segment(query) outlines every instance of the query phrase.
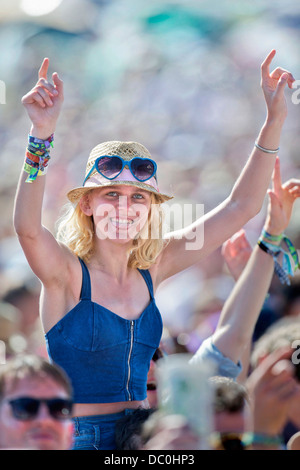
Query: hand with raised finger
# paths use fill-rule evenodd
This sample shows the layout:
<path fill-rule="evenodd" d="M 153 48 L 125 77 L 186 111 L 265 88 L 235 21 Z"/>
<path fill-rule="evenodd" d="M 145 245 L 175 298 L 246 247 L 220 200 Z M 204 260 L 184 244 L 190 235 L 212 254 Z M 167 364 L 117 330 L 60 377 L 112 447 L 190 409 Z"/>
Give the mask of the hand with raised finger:
<path fill-rule="evenodd" d="M 286 84 L 291 88 L 295 80 L 292 74 L 288 71 L 280 67 L 278 67 L 270 73 L 270 65 L 277 51 L 272 50 L 261 65 L 261 85 L 264 95 L 267 108 L 268 117 L 269 121 L 274 119 L 283 122 L 287 115 L 287 108 L 284 92 Z"/>
<path fill-rule="evenodd" d="M 222 255 L 231 274 L 236 281 L 240 276 L 246 265 L 252 253 L 252 249 L 250 244 L 246 237 L 244 229 L 242 229 L 235 234 L 228 240 L 223 244 L 222 249 Z"/>
<path fill-rule="evenodd" d="M 283 184 L 281 180 L 280 163 L 279 157 L 277 157 L 272 177 L 272 189 L 268 191 L 269 200 L 268 211 L 266 222 L 264 227 L 267 232 L 273 235 L 279 235 L 283 233 L 289 225 L 295 200 L 300 196 L 300 180 L 290 180 Z"/>
<path fill-rule="evenodd" d="M 56 72 L 52 74 L 52 83 L 48 80 L 47 76 L 49 64 L 49 59 L 45 58 L 40 68 L 38 75 L 38 80 L 36 84 L 22 99 L 22 103 L 24 106 L 32 123 L 32 129 L 31 133 L 37 137 L 44 138 L 48 138 L 55 130 L 57 120 L 59 116 L 63 100 L 63 83 Z"/>

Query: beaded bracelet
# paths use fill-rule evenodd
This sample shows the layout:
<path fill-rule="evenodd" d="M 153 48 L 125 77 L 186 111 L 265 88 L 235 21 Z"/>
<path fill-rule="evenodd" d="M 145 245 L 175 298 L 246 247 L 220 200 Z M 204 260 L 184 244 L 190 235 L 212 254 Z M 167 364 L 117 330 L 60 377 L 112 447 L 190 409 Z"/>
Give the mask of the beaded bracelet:
<path fill-rule="evenodd" d="M 29 135 L 28 138 L 28 145 L 25 156 L 24 171 L 29 174 L 25 182 L 31 183 L 35 180 L 37 176 L 45 175 L 47 171 L 48 164 L 50 159 L 50 155 L 49 151 L 50 147 L 53 147 L 54 135 L 52 134 L 49 138 L 45 140 L 39 139 L 33 136 Z"/>

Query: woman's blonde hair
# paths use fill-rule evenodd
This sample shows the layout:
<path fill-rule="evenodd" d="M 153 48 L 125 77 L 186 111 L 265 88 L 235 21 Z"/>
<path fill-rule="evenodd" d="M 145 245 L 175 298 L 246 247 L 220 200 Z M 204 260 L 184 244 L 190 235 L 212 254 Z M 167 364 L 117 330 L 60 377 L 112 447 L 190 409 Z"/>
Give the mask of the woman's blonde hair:
<path fill-rule="evenodd" d="M 75 255 L 88 262 L 93 254 L 94 246 L 95 229 L 92 216 L 87 216 L 82 210 L 79 203 L 74 207 L 70 202 L 65 206 L 63 214 L 57 223 L 57 232 L 56 236 L 58 240 L 66 245 Z M 151 207 L 148 216 L 148 221 L 133 241 L 133 245 L 130 250 L 128 266 L 132 268 L 147 269 L 154 263 L 166 244 L 163 238 L 163 213 L 160 202 L 158 203 L 154 194 L 151 194 Z"/>

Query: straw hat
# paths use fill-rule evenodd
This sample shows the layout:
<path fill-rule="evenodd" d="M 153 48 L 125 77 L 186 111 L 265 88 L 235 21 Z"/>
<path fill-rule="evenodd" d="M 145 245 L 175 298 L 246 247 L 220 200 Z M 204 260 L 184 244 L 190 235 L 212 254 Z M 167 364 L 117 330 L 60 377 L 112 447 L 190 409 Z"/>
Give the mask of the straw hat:
<path fill-rule="evenodd" d="M 149 191 L 155 194 L 158 202 L 164 202 L 171 199 L 173 197 L 159 192 L 156 179 L 153 177 L 145 182 L 141 182 L 135 179 L 131 173 L 130 170 L 125 167 L 121 173 L 117 178 L 110 180 L 99 174 L 96 169 L 91 174 L 83 186 L 72 189 L 67 194 L 68 199 L 73 203 L 78 203 L 80 199 L 85 193 L 94 188 L 121 185 L 135 186 L 141 189 Z M 96 159 L 101 156 L 106 155 L 110 156 L 117 155 L 128 161 L 136 157 L 153 159 L 149 151 L 140 143 L 134 142 L 109 141 L 100 144 L 93 148 L 89 156 L 86 167 L 85 178 L 93 166 Z"/>

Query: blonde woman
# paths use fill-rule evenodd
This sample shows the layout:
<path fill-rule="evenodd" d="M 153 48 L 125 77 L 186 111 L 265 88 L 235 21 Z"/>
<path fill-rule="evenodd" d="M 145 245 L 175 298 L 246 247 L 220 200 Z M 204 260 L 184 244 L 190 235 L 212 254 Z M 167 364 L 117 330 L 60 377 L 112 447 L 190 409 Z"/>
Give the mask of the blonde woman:
<path fill-rule="evenodd" d="M 64 369 L 71 379 L 74 390 L 75 449 L 114 449 L 114 423 L 120 417 L 138 407 L 148 407 L 146 396 L 147 374 L 151 358 L 159 344 L 162 331 L 162 320 L 154 299 L 156 289 L 164 280 L 198 262 L 222 244 L 260 210 L 272 174 L 282 129 L 287 113 L 284 91 L 286 84 L 291 87 L 294 80 L 291 73 L 279 68 L 270 73 L 269 68 L 276 51 L 272 51 L 262 65 L 262 86 L 267 108 L 267 116 L 247 163 L 227 199 L 212 211 L 178 233 L 170 233 L 161 240 L 159 205 L 171 197 L 158 191 L 156 165 L 147 148 L 136 142 L 108 142 L 100 144 L 92 150 L 89 157 L 83 186 L 69 191 L 68 196 L 74 207 L 73 212 L 60 227 L 58 241 L 42 224 L 42 204 L 51 144 L 63 101 L 63 83 L 55 72 L 50 82 L 47 77 L 49 60 L 45 58 L 40 68 L 38 83 L 21 99 L 32 123 L 24 168 L 21 174 L 15 203 L 14 222 L 17 234 L 30 266 L 42 283 L 41 302 L 41 316 L 50 358 Z M 204 232 L 203 246 L 196 250 L 186 250 L 186 243 Z"/>

